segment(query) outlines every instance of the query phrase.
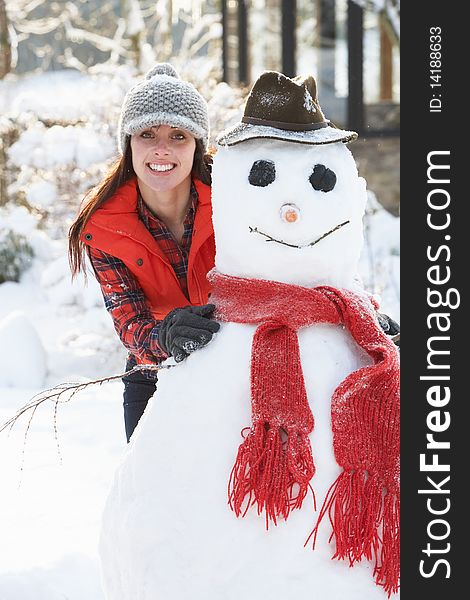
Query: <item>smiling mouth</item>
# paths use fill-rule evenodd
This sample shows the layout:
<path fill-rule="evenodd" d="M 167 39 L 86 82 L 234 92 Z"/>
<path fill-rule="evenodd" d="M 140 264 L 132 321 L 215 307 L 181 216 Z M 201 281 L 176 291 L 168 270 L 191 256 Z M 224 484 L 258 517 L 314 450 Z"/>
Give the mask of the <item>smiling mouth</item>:
<path fill-rule="evenodd" d="M 323 234 L 315 240 L 309 243 L 301 245 L 297 245 L 280 240 L 273 237 L 268 234 L 261 232 L 256 226 L 255 228 L 249 227 L 249 231 L 253 233 L 257 233 L 262 236 L 266 238 L 265 242 L 274 242 L 291 247 L 296 248 L 303 248 L 313 246 L 328 236 L 341 228 L 351 222 L 348 220 L 336 226 L 332 229 Z"/>
<path fill-rule="evenodd" d="M 172 163 L 161 164 L 153 163 L 147 163 L 147 166 L 152 172 L 157 173 L 167 173 L 173 170 L 176 166 L 176 164 Z"/>

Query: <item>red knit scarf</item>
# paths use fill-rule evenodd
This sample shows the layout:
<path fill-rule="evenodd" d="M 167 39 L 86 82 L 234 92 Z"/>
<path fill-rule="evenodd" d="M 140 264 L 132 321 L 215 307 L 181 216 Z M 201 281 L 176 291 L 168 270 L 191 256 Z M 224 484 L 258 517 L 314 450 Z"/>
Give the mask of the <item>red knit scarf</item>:
<path fill-rule="evenodd" d="M 315 541 L 318 527 L 325 514 L 329 515 L 336 544 L 335 558 L 349 560 L 351 566 L 362 559 L 375 560 L 374 577 L 389 595 L 398 589 L 399 567 L 399 367 L 397 350 L 378 325 L 370 299 L 347 290 L 324 286 L 308 288 L 271 281 L 247 279 L 222 275 L 213 270 L 208 274 L 212 289 L 211 302 L 216 304 L 217 320 L 258 325 L 252 342 L 251 381 L 252 424 L 241 445 L 229 480 L 229 504 L 237 516 L 244 516 L 250 506 L 256 503 L 259 515 L 264 509 L 267 523 L 281 516 L 286 519 L 292 509 L 301 507 L 315 470 L 309 438 L 314 426 L 314 419 L 307 398 L 299 353 L 297 329 L 319 323 L 343 324 L 360 347 L 368 353 L 374 364 L 351 373 L 336 389 L 331 400 L 331 423 L 336 461 L 343 470 L 329 490 L 312 533 Z"/>

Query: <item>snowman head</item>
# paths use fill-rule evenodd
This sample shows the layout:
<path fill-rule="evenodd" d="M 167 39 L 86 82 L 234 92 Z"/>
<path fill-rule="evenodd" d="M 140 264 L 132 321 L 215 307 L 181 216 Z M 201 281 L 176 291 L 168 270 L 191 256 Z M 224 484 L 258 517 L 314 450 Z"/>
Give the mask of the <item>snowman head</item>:
<path fill-rule="evenodd" d="M 362 244 L 362 220 L 366 199 L 365 181 L 359 177 L 353 157 L 344 144 L 357 138 L 357 133 L 336 127 L 325 117 L 318 101 L 316 82 L 312 75 L 292 79 L 274 71 L 266 71 L 254 83 L 247 100 L 242 121 L 218 136 L 220 149 L 213 161 L 213 217 L 216 239 L 216 269 L 225 274 L 284 282 L 311 287 L 322 283 L 345 288 L 353 285 Z"/>
<path fill-rule="evenodd" d="M 227 146 L 221 147 L 214 158 L 213 171 L 213 218 L 216 240 L 216 269 L 228 275 L 277 281 L 311 287 L 322 283 L 339 287 L 352 287 L 363 242 L 362 219 L 366 201 L 366 187 L 364 179 L 358 177 L 356 165 L 351 153 L 342 142 L 313 145 L 295 142 L 258 138 Z"/>

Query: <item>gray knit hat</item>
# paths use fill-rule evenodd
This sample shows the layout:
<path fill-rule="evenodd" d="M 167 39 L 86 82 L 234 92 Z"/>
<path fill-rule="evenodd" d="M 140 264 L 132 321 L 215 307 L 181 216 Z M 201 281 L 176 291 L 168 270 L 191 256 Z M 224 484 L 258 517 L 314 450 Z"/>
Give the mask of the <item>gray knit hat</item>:
<path fill-rule="evenodd" d="M 198 139 L 202 139 L 205 148 L 207 148 L 209 133 L 209 125 L 207 103 L 193 85 L 180 79 L 175 69 L 169 63 L 159 63 L 146 74 L 145 79 L 134 86 L 127 93 L 122 106 L 118 129 L 118 144 L 120 153 L 123 154 L 128 136 L 155 125 L 164 124 L 181 128 L 187 130 Z"/>

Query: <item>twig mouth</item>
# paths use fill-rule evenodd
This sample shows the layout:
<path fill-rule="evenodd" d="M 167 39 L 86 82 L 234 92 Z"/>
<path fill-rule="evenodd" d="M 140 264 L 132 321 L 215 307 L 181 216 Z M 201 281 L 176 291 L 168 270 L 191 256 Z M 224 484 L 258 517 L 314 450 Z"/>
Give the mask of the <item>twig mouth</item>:
<path fill-rule="evenodd" d="M 309 243 L 301 245 L 292 244 L 275 238 L 261 231 L 256 227 L 249 226 L 249 231 L 253 233 L 257 233 L 265 237 L 267 242 L 274 242 L 294 248 L 303 248 L 313 246 L 328 236 L 349 223 L 350 223 L 349 219 L 328 231 L 315 240 Z"/>

